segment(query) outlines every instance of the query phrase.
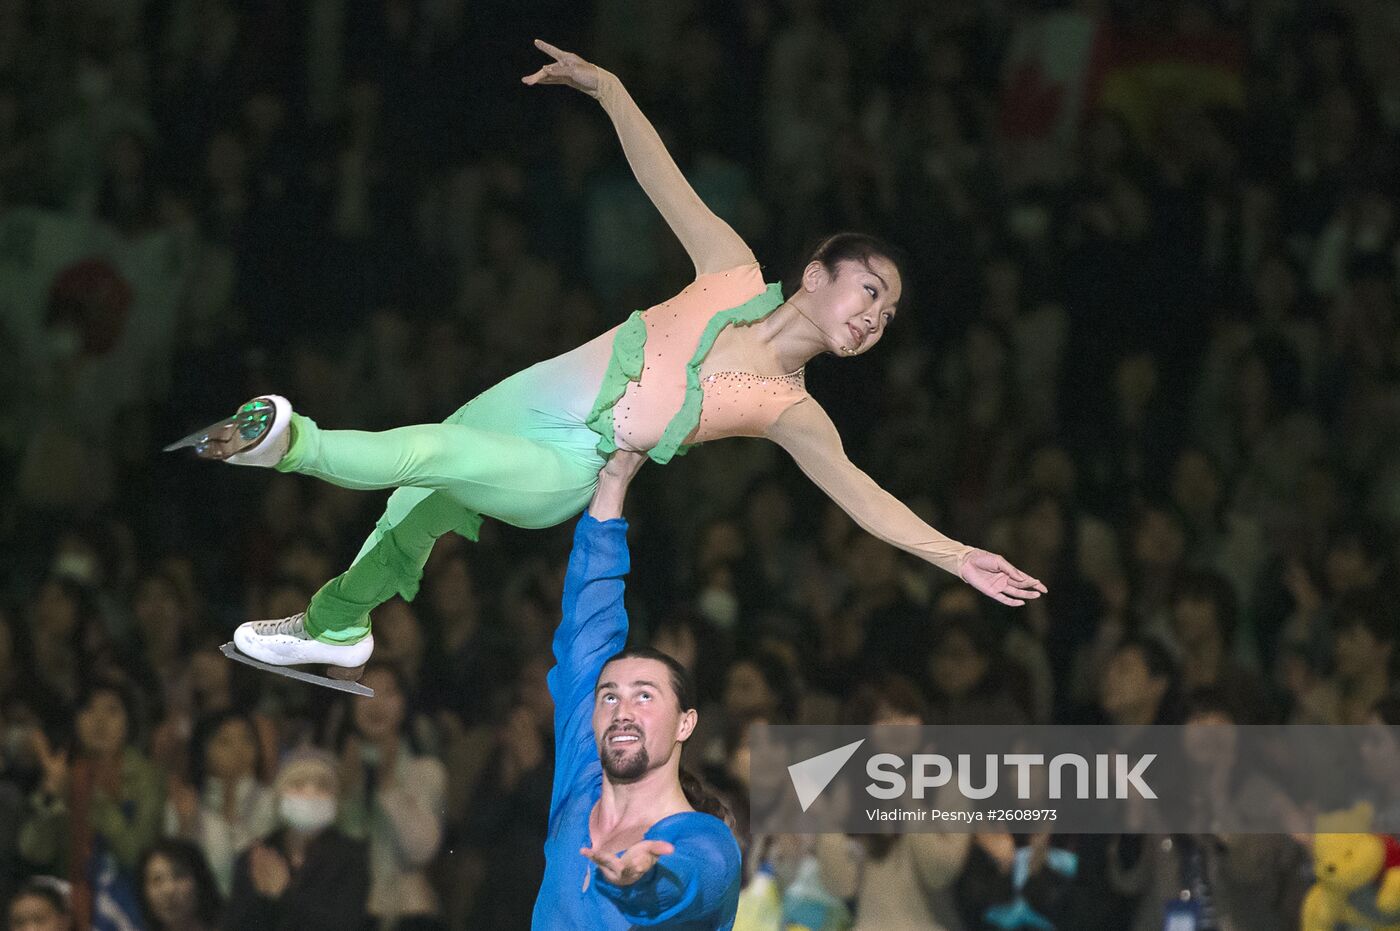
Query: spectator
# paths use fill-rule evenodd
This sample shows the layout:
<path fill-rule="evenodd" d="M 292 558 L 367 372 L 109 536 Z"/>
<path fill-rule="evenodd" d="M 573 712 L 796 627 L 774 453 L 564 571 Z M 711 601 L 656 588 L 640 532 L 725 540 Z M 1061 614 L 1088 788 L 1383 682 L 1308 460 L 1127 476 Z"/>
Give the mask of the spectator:
<path fill-rule="evenodd" d="M 276 824 L 276 798 L 261 780 L 261 749 L 255 723 L 249 715 L 234 711 L 223 711 L 206 718 L 197 725 L 193 739 L 193 765 L 189 784 L 172 776 L 165 816 L 165 834 L 196 843 L 222 895 L 231 891 L 236 859 L 252 844 L 270 832 Z"/>
<path fill-rule="evenodd" d="M 239 857 L 223 927 L 229 931 L 255 927 L 289 931 L 332 931 L 362 927 L 368 918 L 367 902 L 370 886 L 369 858 L 365 844 L 349 839 L 332 825 L 337 817 L 338 769 L 335 759 L 320 750 L 294 750 L 281 764 L 274 786 L 278 799 L 280 827 Z"/>
<path fill-rule="evenodd" d="M 1029 722 L 1028 712 L 1013 697 L 1008 685 L 1007 666 L 995 628 L 985 620 L 975 615 L 943 617 L 938 627 L 929 665 L 931 703 L 924 717 L 932 724 L 1016 724 Z"/>
<path fill-rule="evenodd" d="M 1178 672 L 1167 650 L 1156 640 L 1136 638 L 1124 641 L 1110 656 L 1101 681 L 1099 699 L 1101 712 L 1107 723 L 1123 725 L 1140 725 L 1180 723 L 1181 699 Z"/>
<path fill-rule="evenodd" d="M 972 836 L 965 834 L 913 832 L 849 837 L 839 834 L 818 834 L 816 851 L 823 883 L 836 897 L 855 900 L 855 929 L 931 929 L 935 931 L 960 927 L 952 890 L 966 860 Z M 924 704 L 910 681 L 894 676 L 874 686 L 867 685 L 852 698 L 849 714 L 873 725 L 917 725 L 925 723 Z M 935 805 L 951 810 L 967 803 L 945 786 L 936 796 Z"/>
<path fill-rule="evenodd" d="M 444 833 L 446 771 L 439 760 L 419 751 L 410 735 L 413 716 L 404 674 L 398 667 L 375 662 L 368 667 L 361 681 L 376 692 L 374 697 L 352 699 L 351 730 L 343 742 L 338 824 L 348 836 L 368 842 L 371 885 L 368 902 L 368 912 L 380 928 L 439 929 L 439 900 L 425 872 L 438 850 Z"/>
<path fill-rule="evenodd" d="M 552 791 L 554 752 L 552 744 L 553 702 L 540 705 L 539 696 L 549 696 L 546 677 L 551 658 L 544 657 L 525 664 L 517 684 L 515 702 L 493 734 L 497 751 L 480 778 L 464 828 L 463 839 L 477 852 L 474 873 L 480 888 L 467 927 L 523 927 L 529 924 L 538 875 L 544 870 L 544 850 L 538 840 L 538 825 L 547 821 Z"/>
<path fill-rule="evenodd" d="M 1280 827 L 1277 834 L 1182 834 L 1144 838 L 1140 856 L 1129 866 L 1110 865 L 1110 881 L 1119 891 L 1141 897 L 1137 913 L 1129 927 L 1135 931 L 1158 931 L 1165 903 L 1179 899 L 1183 888 L 1196 900 L 1209 900 L 1217 925 L 1242 931 L 1265 931 L 1293 926 L 1301 912 L 1307 868 L 1305 852 L 1291 834 L 1307 830 L 1306 818 L 1291 803 L 1283 789 L 1260 774 L 1257 766 L 1243 766 L 1232 750 L 1237 736 L 1230 728 L 1237 723 L 1228 695 L 1215 688 L 1192 693 L 1186 704 L 1185 750 L 1213 783 L 1202 787 L 1197 799 L 1199 819 L 1210 822 L 1209 807 L 1218 805 L 1234 811 L 1246 808 Z"/>
<path fill-rule="evenodd" d="M 20 835 L 21 850 L 28 861 L 71 877 L 75 915 L 80 926 L 89 921 L 93 893 L 88 878 L 100 864 L 114 863 L 118 883 L 135 892 L 134 876 L 140 854 L 159 834 L 163 797 L 159 774 L 138 749 L 138 727 L 126 689 L 113 683 L 98 682 L 88 687 L 78 703 L 72 747 L 55 749 L 41 731 L 33 738 L 42 773 L 40 784 L 32 799 L 30 817 Z"/>
<path fill-rule="evenodd" d="M 198 847 L 185 841 L 163 840 L 152 846 L 143 854 L 138 873 L 141 883 L 141 907 L 150 931 L 214 931 L 218 928 L 222 902 L 209 867 Z"/>
<path fill-rule="evenodd" d="M 1400 634 L 1393 619 L 1380 605 L 1377 595 L 1362 591 L 1352 594 L 1339 603 L 1334 616 L 1335 644 L 1335 672 L 1330 680 L 1318 684 L 1303 696 L 1296 720 L 1302 723 L 1363 724 L 1389 690 L 1392 681 L 1395 647 Z"/>
<path fill-rule="evenodd" d="M 1274 723 L 1277 705 L 1272 701 L 1263 679 L 1236 661 L 1232 648 L 1237 626 L 1237 605 L 1234 591 L 1225 579 L 1215 573 L 1200 572 L 1185 574 L 1178 583 L 1171 605 L 1171 631 L 1181 656 L 1183 688 L 1187 690 L 1214 689 L 1224 693 L 1234 720 L 1248 724 Z"/>
<path fill-rule="evenodd" d="M 7 931 L 76 931 L 67 883 L 52 877 L 41 876 L 31 879 L 18 889 L 7 903 Z"/>
<path fill-rule="evenodd" d="M 1400 24 L 1377 0 L 1339 4 L 932 4 L 876 0 L 857 17 L 815 0 L 672 5 L 601 1 L 551 7 L 559 38 L 599 35 L 598 60 L 629 79 L 707 202 L 780 263 L 816 228 L 870 228 L 911 251 L 904 299 L 884 352 L 846 365 L 814 360 L 805 374 L 865 470 L 961 538 L 988 540 L 1049 585 L 1051 597 L 971 621 L 963 585 L 941 586 L 860 531 L 766 444 L 711 444 L 638 482 L 631 606 L 638 628 L 693 664 L 703 708 L 694 751 L 717 778 L 746 779 L 747 723 L 836 719 L 811 683 L 842 696 L 894 669 L 934 686 L 931 712 L 977 723 L 1007 718 L 1006 695 L 1035 721 L 1177 721 L 1174 678 L 1149 638 L 1179 659 L 1182 690 L 1224 691 L 1233 720 L 1374 721 L 1396 686 L 1392 624 L 1370 616 L 1400 565 L 1400 304 L 1397 300 Z M 93 679 L 126 681 L 157 715 L 149 744 L 140 707 L 126 713 L 131 749 L 150 759 L 155 809 L 194 811 L 201 825 L 228 823 L 227 844 L 199 840 L 225 890 L 244 839 L 272 832 L 276 794 L 257 799 L 283 748 L 332 731 L 320 692 L 231 663 L 217 651 L 235 622 L 298 611 L 333 567 L 355 556 L 361 495 L 282 476 L 201 470 L 156 451 L 227 400 L 276 390 L 312 415 L 363 428 L 438 420 L 503 373 L 583 343 L 674 282 L 678 254 L 593 113 L 564 101 L 524 105 L 507 91 L 528 15 L 502 6 L 483 18 L 461 3 L 0 3 L 0 467 L 0 572 L 0 785 L 0 901 L 27 878 L 21 841 L 54 840 L 53 870 L 77 840 L 34 805 L 51 775 L 85 844 L 103 835 L 71 805 L 104 797 L 78 735 L 64 774 L 58 750 Z M 553 757 L 528 693 L 558 611 L 564 535 L 486 527 L 480 544 L 440 540 L 415 602 L 379 612 L 376 639 L 432 713 L 409 724 L 412 744 L 447 761 L 446 838 L 422 872 L 438 881 L 448 926 L 514 927 L 514 884 L 480 882 L 492 854 L 518 864 L 520 889 L 538 880 L 539 769 Z M 1182 849 L 1077 835 L 1078 874 L 1050 919 L 1061 928 L 1124 928 L 1139 906 L 1108 883 L 1109 872 L 1142 867 L 1145 916 Z M 972 842 L 956 889 L 960 902 L 1006 902 L 1003 865 L 1047 843 L 1036 837 L 985 834 Z M 1288 856 L 1242 870 L 1230 843 L 1210 842 L 1223 901 L 1290 893 Z M 1139 94 L 1123 53 L 1158 55 L 1180 79 L 1169 94 Z M 782 888 L 794 880 L 812 845 L 786 838 L 765 843 Z M 232 711 L 252 714 L 257 774 L 246 776 L 246 724 L 225 722 Z M 238 745 L 232 794 L 214 773 L 225 742 Z M 1025 888 L 1039 909 L 1050 890 L 1044 869 Z M 1290 927 L 1286 911 L 1260 906 L 1256 918 Z M 679 595 L 702 620 L 673 624 Z"/>

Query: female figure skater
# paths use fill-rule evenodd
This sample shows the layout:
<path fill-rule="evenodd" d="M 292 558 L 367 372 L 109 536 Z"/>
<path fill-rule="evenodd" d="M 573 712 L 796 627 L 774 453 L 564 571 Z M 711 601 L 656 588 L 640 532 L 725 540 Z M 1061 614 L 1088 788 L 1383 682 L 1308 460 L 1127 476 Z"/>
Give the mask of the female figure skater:
<path fill-rule="evenodd" d="M 233 641 L 243 655 L 273 666 L 325 663 L 348 679 L 372 654 L 369 610 L 396 594 L 412 599 L 435 538 L 453 530 L 475 540 L 484 515 L 524 528 L 552 527 L 583 511 L 596 486 L 598 472 L 614 449 L 642 452 L 661 464 L 690 445 L 729 436 L 765 436 L 787 450 L 806 474 L 868 532 L 953 574 L 1004 604 L 1019 605 L 1047 589 L 997 555 L 953 541 L 930 527 L 849 461 L 832 421 L 804 389 L 803 366 L 821 352 L 853 357 L 873 349 L 896 314 L 902 283 L 888 249 L 873 237 L 843 233 L 824 240 L 804 269 L 798 290 L 784 300 L 779 284 L 765 284 L 756 258 L 738 235 L 704 205 L 677 168 L 657 134 L 614 74 L 537 39 L 536 46 L 555 60 L 523 79 L 524 84 L 563 84 L 597 98 L 611 119 L 634 174 L 696 264 L 696 279 L 677 296 L 643 311 L 575 350 L 532 366 L 482 393 L 440 424 L 410 426 L 379 432 L 323 430 L 279 396 L 256 397 L 231 417 L 166 448 L 192 446 L 199 457 L 302 473 L 353 489 L 397 489 L 350 569 L 324 586 L 301 615 L 240 625 Z"/>

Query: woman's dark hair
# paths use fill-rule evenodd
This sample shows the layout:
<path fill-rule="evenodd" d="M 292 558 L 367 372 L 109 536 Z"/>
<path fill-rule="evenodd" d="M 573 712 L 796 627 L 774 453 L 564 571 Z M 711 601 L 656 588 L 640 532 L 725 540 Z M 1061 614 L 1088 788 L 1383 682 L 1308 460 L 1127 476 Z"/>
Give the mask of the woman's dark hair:
<path fill-rule="evenodd" d="M 195 844 L 179 839 L 163 839 L 155 842 L 143 852 L 136 875 L 140 904 L 149 926 L 157 931 L 163 931 L 163 926 L 155 916 L 146 892 L 146 873 L 151 862 L 157 855 L 169 861 L 177 875 L 190 877 L 194 881 L 196 901 L 195 907 L 197 917 L 206 926 L 217 926 L 223 904 L 211 870 L 202 851 Z"/>
<path fill-rule="evenodd" d="M 265 770 L 265 761 L 258 728 L 250 714 L 240 710 L 231 709 L 212 713 L 200 719 L 194 727 L 190 743 L 189 772 L 191 784 L 201 791 L 208 775 L 205 758 L 209 744 L 224 725 L 230 722 L 241 722 L 246 726 L 254 747 L 254 764 L 252 774 L 257 779 Z"/>
<path fill-rule="evenodd" d="M 665 653 L 650 647 L 629 646 L 610 657 L 603 663 L 603 668 L 616 661 L 628 659 L 641 659 L 652 660 L 662 663 L 667 669 L 672 689 L 677 698 L 678 706 L 681 712 L 693 710 L 696 704 L 696 690 L 692 676 L 677 660 Z M 731 831 L 735 830 L 734 818 L 728 803 L 698 775 L 682 767 L 679 773 L 680 784 L 688 802 L 695 810 L 709 814 L 725 822 Z"/>
<path fill-rule="evenodd" d="M 834 275 L 838 272 L 838 265 L 844 261 L 854 261 L 867 266 L 876 258 L 883 258 L 889 261 L 902 273 L 906 258 L 902 249 L 879 237 L 870 234 L 853 232 L 840 232 L 827 237 L 814 248 L 808 262 L 819 261 Z"/>
<path fill-rule="evenodd" d="M 19 899 L 26 898 L 38 898 L 48 903 L 61 915 L 71 920 L 72 914 L 70 895 L 66 890 L 67 884 L 62 880 L 48 876 L 38 876 L 29 879 L 16 889 L 6 906 L 6 922 L 8 926 L 8 912 Z"/>
<path fill-rule="evenodd" d="M 901 249 L 874 235 L 845 231 L 828 236 L 814 246 L 802 268 L 813 262 L 820 262 L 834 278 L 838 273 L 840 263 L 844 261 L 854 261 L 869 268 L 871 261 L 880 257 L 892 263 L 903 277 L 905 255 Z M 796 278 L 800 280 L 801 272 L 799 268 Z"/>

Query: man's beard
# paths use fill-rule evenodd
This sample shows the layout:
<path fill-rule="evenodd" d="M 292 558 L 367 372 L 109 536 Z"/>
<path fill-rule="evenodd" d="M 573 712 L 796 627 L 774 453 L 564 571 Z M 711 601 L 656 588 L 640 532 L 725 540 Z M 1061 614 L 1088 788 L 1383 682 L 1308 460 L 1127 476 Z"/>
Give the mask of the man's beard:
<path fill-rule="evenodd" d="M 636 752 L 628 754 L 626 750 L 605 747 L 601 757 L 602 766 L 607 776 L 615 783 L 628 783 L 637 780 L 648 771 L 650 761 L 648 751 L 640 739 L 636 745 Z"/>

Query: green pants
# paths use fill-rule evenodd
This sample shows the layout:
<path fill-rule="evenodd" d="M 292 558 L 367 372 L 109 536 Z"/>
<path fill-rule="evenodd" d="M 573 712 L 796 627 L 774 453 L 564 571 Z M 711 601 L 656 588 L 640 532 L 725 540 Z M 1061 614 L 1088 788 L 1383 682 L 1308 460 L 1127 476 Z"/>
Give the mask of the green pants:
<path fill-rule="evenodd" d="M 323 586 L 312 599 L 306 618 L 307 630 L 321 642 L 352 644 L 369 634 L 371 609 L 399 594 L 409 601 L 416 595 L 423 567 L 437 538 L 453 531 L 475 540 L 484 515 L 529 529 L 554 526 L 579 513 L 589 502 L 604 460 L 596 450 L 596 435 L 574 420 L 535 411 L 512 417 L 511 432 L 485 428 L 505 426 L 504 411 L 494 388 L 439 424 L 409 426 L 380 432 L 322 430 L 308 418 L 293 413 L 291 446 L 276 469 L 316 477 L 342 487 L 362 490 L 395 489 L 380 519 L 349 569 Z"/>

